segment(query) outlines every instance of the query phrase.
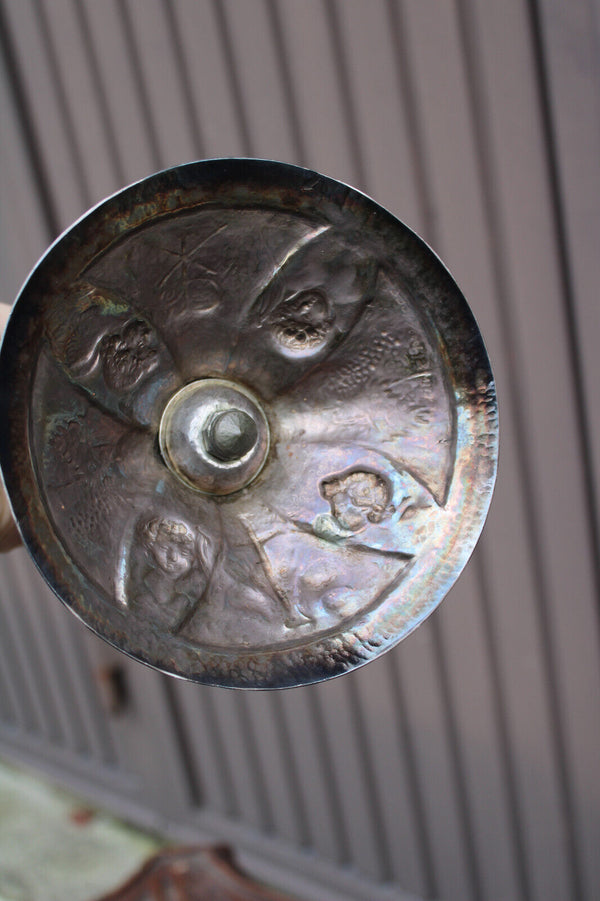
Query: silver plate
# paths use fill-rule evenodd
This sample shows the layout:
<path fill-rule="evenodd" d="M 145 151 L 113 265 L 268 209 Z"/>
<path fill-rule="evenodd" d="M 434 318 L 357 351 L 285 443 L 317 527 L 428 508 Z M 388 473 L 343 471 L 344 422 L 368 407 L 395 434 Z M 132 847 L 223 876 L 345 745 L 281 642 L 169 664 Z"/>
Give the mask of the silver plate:
<path fill-rule="evenodd" d="M 97 206 L 56 242 L 34 271 L 18 299 L 6 333 L 0 360 L 3 430 L 0 459 L 15 515 L 32 557 L 55 592 L 88 626 L 119 649 L 163 671 L 200 682 L 239 687 L 283 687 L 313 682 L 350 671 L 395 645 L 433 610 L 457 578 L 476 544 L 489 504 L 497 466 L 497 407 L 491 369 L 479 331 L 461 293 L 435 254 L 401 222 L 360 192 L 310 171 L 270 161 L 215 160 L 169 169 L 132 186 Z"/>

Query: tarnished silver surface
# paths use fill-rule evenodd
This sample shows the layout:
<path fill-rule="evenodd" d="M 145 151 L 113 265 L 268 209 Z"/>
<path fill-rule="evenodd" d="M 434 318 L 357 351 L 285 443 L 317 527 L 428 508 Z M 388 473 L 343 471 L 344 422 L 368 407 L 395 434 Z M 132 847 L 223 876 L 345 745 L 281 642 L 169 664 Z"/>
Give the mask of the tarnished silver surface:
<path fill-rule="evenodd" d="M 475 545 L 489 505 L 496 467 L 497 411 L 492 375 L 481 337 L 462 295 L 438 259 L 409 229 L 364 195 L 310 171 L 267 161 L 223 160 L 192 164 L 157 174 L 99 205 L 54 244 L 23 290 L 9 324 L 0 360 L 3 420 L 9 426 L 0 446 L 3 470 L 17 520 L 33 557 L 60 598 L 95 631 L 130 655 L 166 671 L 202 682 L 243 687 L 279 687 L 315 681 L 353 669 L 392 646 L 427 616 L 453 584 Z"/>

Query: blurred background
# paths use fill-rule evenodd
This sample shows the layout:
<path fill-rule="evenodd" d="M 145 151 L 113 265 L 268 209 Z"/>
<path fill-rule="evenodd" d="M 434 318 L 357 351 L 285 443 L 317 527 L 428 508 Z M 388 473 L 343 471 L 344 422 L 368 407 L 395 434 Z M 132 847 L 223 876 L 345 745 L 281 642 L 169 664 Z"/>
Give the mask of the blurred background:
<path fill-rule="evenodd" d="M 596 288 L 600 245 L 599 0 L 146 0 L 1 0 L 0 5 L 0 299 L 11 304 L 30 269 L 56 235 L 102 197 L 158 169 L 205 157 L 256 156 L 305 165 L 364 190 L 426 239 L 451 269 L 479 321 L 497 378 L 501 425 L 500 473 L 489 519 L 475 555 L 451 594 L 427 623 L 389 654 L 350 676 L 325 684 L 276 693 L 239 693 L 176 682 L 121 656 L 93 636 L 53 598 L 22 549 L 0 561 L 0 754 L 38 769 L 123 817 L 183 841 L 229 841 L 256 874 L 307 899 L 486 901 L 591 901 L 600 897 L 600 764 L 597 481 L 600 474 L 600 314 Z"/>

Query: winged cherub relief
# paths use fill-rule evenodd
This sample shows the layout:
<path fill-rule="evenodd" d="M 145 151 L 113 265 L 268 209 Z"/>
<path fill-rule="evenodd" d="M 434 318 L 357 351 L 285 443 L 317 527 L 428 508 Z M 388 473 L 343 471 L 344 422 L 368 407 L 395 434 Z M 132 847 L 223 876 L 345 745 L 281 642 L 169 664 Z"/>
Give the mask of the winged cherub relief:
<path fill-rule="evenodd" d="M 105 433 L 119 450 L 99 456 L 98 475 L 85 474 L 90 494 L 110 498 L 110 529 L 90 531 L 85 516 L 66 542 L 109 600 L 193 644 L 249 646 L 320 632 L 377 603 L 398 584 L 426 544 L 443 507 L 451 470 L 453 431 L 452 411 L 435 337 L 422 321 L 391 261 L 357 235 L 280 211 L 202 209 L 137 229 L 95 260 L 48 322 L 45 367 L 55 373 L 55 391 L 39 394 L 41 418 L 55 423 L 67 406 L 70 418 Z M 209 497 L 182 485 L 163 463 L 156 438 L 162 411 L 176 389 L 195 380 L 214 376 L 250 387 L 264 405 L 271 432 L 271 452 L 254 483 L 229 498 Z M 59 483 L 48 490 L 48 503 L 65 536 L 70 530 Z M 59 468 L 59 447 L 40 431 L 39 452 L 49 472 Z M 69 446 L 70 468 L 84 473 L 93 438 Z M 102 561 L 117 559 L 113 572 Z"/>

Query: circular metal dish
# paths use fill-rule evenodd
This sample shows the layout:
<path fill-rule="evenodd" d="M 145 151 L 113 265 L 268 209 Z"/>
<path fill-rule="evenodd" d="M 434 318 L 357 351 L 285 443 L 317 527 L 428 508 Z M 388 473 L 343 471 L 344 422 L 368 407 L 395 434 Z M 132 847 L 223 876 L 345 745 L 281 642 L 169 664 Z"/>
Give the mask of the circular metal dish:
<path fill-rule="evenodd" d="M 435 254 L 403 224 L 363 194 L 317 173 L 279 163 L 251 160 L 212 160 L 157 173 L 100 204 L 55 242 L 28 280 L 10 318 L 0 358 L 2 430 L 0 458 L 13 509 L 27 547 L 57 596 L 95 632 L 129 655 L 166 672 L 200 682 L 239 687 L 284 687 L 317 681 L 363 665 L 397 643 L 431 612 L 456 580 L 477 541 L 489 504 L 496 470 L 497 407 L 490 365 L 477 326 L 458 288 Z"/>

